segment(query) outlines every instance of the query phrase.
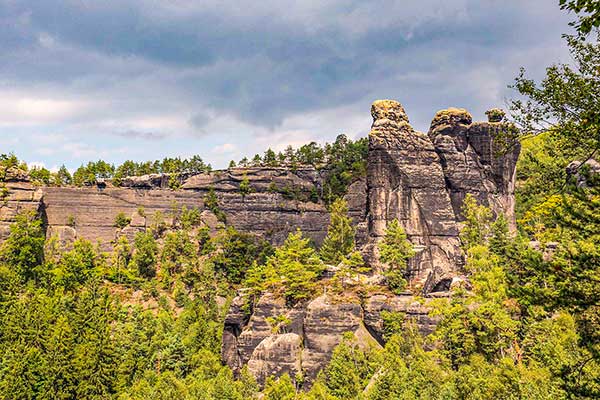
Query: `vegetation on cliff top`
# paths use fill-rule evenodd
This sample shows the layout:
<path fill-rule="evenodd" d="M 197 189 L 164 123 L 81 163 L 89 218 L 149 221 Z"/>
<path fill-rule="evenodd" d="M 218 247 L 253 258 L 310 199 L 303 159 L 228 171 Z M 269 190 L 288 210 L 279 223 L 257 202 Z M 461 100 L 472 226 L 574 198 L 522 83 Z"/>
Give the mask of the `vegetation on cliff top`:
<path fill-rule="evenodd" d="M 331 360 L 308 391 L 303 390 L 301 377 L 269 378 L 262 392 L 246 370 L 236 379 L 221 362 L 220 350 L 225 304 L 241 281 L 255 293 L 269 290 L 296 304 L 316 294 L 326 262 L 337 263 L 340 278 L 365 272 L 355 249 L 345 203 L 332 202 L 333 215 L 326 244 L 318 251 L 297 231 L 275 250 L 261 239 L 224 226 L 212 237 L 193 210 L 182 211 L 179 219 L 169 227 L 158 215 L 148 231 L 136 234 L 132 244 L 124 235 L 116 238 L 113 254 L 102 254 L 94 244 L 78 239 L 64 250 L 56 238 L 45 238 L 41 221 L 31 214 L 19 214 L 0 248 L 0 397 L 8 399 L 251 399 L 260 397 L 267 399 L 591 399 L 600 397 L 600 193 L 600 176 L 585 163 L 567 175 L 564 169 L 572 160 L 596 156 L 599 145 L 598 78 L 600 62 L 598 42 L 570 37 L 569 42 L 578 66 L 552 66 L 540 86 L 520 75 L 515 88 L 530 100 L 514 102 L 513 112 L 529 133 L 545 132 L 526 143 L 519 163 L 518 196 L 519 231 L 515 237 L 508 233 L 507 222 L 467 197 L 464 205 L 465 225 L 461 235 L 469 282 L 454 285 L 451 297 L 435 300 L 432 313 L 440 319 L 434 333 L 424 338 L 406 315 L 384 315 L 385 347 L 366 347 L 349 333 L 335 350 Z M 357 140 L 349 150 L 340 141 L 340 151 L 330 163 L 315 144 L 290 154 L 315 167 L 328 166 L 338 181 L 329 180 L 333 200 L 351 180 L 362 174 L 363 143 Z M 413 252 L 398 221 L 390 223 L 380 248 L 382 259 L 403 279 L 407 279 L 406 261 Z M 54 175 L 38 168 L 29 172 L 32 179 L 45 184 L 70 184 L 72 180 L 83 183 L 117 174 L 117 169 L 100 161 L 86 165 L 72 178 L 64 168 Z M 581 14 L 576 26 L 583 37 L 598 27 L 598 1 L 560 0 L 561 6 Z M 0 180 L 27 172 L 27 167 L 11 154 L 0 156 Z M 254 162 L 272 166 L 283 160 L 271 150 L 255 158 Z M 396 291 L 394 276 L 388 274 L 388 284 Z"/>

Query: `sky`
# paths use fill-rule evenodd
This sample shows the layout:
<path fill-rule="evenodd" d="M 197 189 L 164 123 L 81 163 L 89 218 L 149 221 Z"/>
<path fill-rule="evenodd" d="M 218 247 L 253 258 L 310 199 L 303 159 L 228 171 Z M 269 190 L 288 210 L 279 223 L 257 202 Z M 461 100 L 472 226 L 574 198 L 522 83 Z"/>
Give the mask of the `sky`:
<path fill-rule="evenodd" d="M 414 128 L 426 132 L 435 111 L 452 106 L 467 108 L 477 120 L 485 120 L 484 112 L 491 107 L 505 107 L 508 99 L 517 95 L 508 86 L 523 66 L 532 78 L 541 78 L 548 64 L 571 61 L 561 35 L 569 30 L 567 24 L 574 17 L 559 10 L 558 0 L 355 0 L 258 1 L 168 0 L 0 0 L 0 153 L 12 152 L 30 164 L 55 169 L 64 163 L 71 170 L 90 160 L 101 159 L 118 164 L 128 159 L 139 161 L 197 154 L 217 168 L 225 168 L 229 161 L 264 152 L 268 147 L 278 150 L 307 143 L 332 141 L 342 132 L 352 138 L 367 136 L 371 124 L 370 105 L 376 99 L 394 98 L 403 104 Z"/>

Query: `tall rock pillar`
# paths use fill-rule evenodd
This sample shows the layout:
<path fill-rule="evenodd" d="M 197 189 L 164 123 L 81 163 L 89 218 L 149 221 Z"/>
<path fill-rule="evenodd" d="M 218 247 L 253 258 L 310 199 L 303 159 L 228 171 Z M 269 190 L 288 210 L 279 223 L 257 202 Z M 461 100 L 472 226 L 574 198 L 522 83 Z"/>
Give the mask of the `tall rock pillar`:
<path fill-rule="evenodd" d="M 514 192 L 516 165 L 520 150 L 520 144 L 513 136 L 513 126 L 502 121 L 504 113 L 498 109 L 488 111 L 489 122 L 473 122 L 470 114 L 464 109 L 449 108 L 437 112 L 431 124 L 429 135 L 437 152 L 440 157 L 453 207 L 458 219 L 462 220 L 461 212 L 464 199 L 467 194 L 474 196 L 480 204 L 490 207 L 496 216 L 504 213 L 513 231 L 515 227 L 515 218 L 514 211 L 515 201 Z"/>
<path fill-rule="evenodd" d="M 369 149 L 367 175 L 369 237 L 368 253 L 373 263 L 377 258 L 377 244 L 384 235 L 387 224 L 394 219 L 398 219 L 418 252 L 409 263 L 411 281 L 423 283 L 425 292 L 431 291 L 454 275 L 463 263 L 459 243 L 456 218 L 446 184 L 440 158 L 433 144 L 428 136 L 413 129 L 401 104 L 392 100 L 380 100 L 373 103 L 371 110 L 373 122 L 369 137 Z"/>

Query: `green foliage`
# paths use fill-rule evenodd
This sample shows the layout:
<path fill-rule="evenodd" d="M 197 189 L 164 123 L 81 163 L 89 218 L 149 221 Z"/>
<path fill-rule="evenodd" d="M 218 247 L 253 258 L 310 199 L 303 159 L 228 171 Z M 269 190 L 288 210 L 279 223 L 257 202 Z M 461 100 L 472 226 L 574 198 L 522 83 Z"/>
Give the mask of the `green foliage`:
<path fill-rule="evenodd" d="M 71 174 L 65 166 L 66 165 L 62 165 L 57 172 L 55 176 L 55 184 L 59 186 L 63 186 L 72 184 L 73 179 Z"/>
<path fill-rule="evenodd" d="M 383 340 L 389 341 L 393 335 L 398 334 L 402 334 L 405 328 L 406 324 L 406 317 L 405 313 L 401 312 L 394 312 L 385 310 L 381 312 L 381 316 L 383 323 Z"/>
<path fill-rule="evenodd" d="M 560 7 L 569 11 L 575 12 L 578 16 L 578 20 L 574 22 L 570 23 L 570 25 L 575 27 L 581 37 L 584 37 L 589 34 L 594 30 L 600 28 L 600 3 L 596 0 L 559 0 Z"/>
<path fill-rule="evenodd" d="M 380 256 L 380 261 L 389 265 L 390 267 L 386 272 L 386 278 L 391 289 L 399 295 L 406 285 L 406 278 L 408 273 L 407 268 L 408 268 L 407 261 L 414 255 L 414 251 L 412 245 L 407 239 L 406 233 L 398 220 L 392 220 L 389 224 L 385 232 L 384 238 L 378 245 Z"/>
<path fill-rule="evenodd" d="M 294 400 L 296 397 L 296 389 L 289 375 L 285 374 L 277 379 L 270 377 L 268 378 L 265 384 L 264 394 L 266 400 Z"/>
<path fill-rule="evenodd" d="M 165 279 L 179 273 L 188 272 L 193 269 L 196 265 L 197 254 L 196 247 L 191 240 L 190 235 L 187 231 L 179 230 L 180 231 L 170 232 L 166 235 L 161 255 L 161 269 L 165 275 Z"/>
<path fill-rule="evenodd" d="M 268 258 L 264 265 L 254 264 L 248 273 L 245 283 L 256 292 L 268 290 L 278 293 L 282 293 L 289 303 L 294 303 L 311 297 L 316 291 L 316 282 L 323 270 L 323 265 L 313 248 L 309 244 L 309 239 L 304 238 L 299 230 L 295 233 L 291 233 L 282 246 L 276 249 L 274 254 Z"/>
<path fill-rule="evenodd" d="M 242 196 L 243 197 L 251 193 L 252 189 L 248 178 L 247 175 L 244 175 L 242 180 L 240 183 L 239 189 Z"/>
<path fill-rule="evenodd" d="M 26 173 L 28 169 L 26 163 L 22 162 L 12 153 L 8 154 L 0 154 L 0 182 L 3 182 L 7 180 L 16 172 Z"/>
<path fill-rule="evenodd" d="M 150 279 L 156 275 L 156 267 L 158 259 L 158 246 L 152 232 L 138 232 L 135 237 L 135 249 L 132 256 L 131 262 L 133 267 L 139 276 Z"/>
<path fill-rule="evenodd" d="M 356 338 L 349 334 L 334 350 L 331 359 L 327 367 L 323 369 L 322 381 L 328 390 L 328 393 L 340 399 L 347 399 L 356 398 L 364 389 L 372 376 L 379 368 L 382 361 L 379 352 L 375 351 L 363 350 L 359 345 Z"/>
<path fill-rule="evenodd" d="M 139 162 L 128 160 L 116 168 L 113 178 L 116 185 L 119 186 L 124 178 L 131 176 L 138 176 L 150 174 L 157 174 L 161 173 L 170 175 L 169 182 L 169 188 L 174 189 L 180 188 L 181 182 L 181 178 L 187 176 L 210 172 L 211 168 L 210 164 L 205 164 L 200 156 L 196 155 L 188 159 L 174 158 L 165 158 L 162 160 Z"/>
<path fill-rule="evenodd" d="M 204 199 L 204 206 L 212 212 L 216 216 L 217 220 L 223 223 L 226 223 L 227 218 L 225 213 L 221 210 L 218 203 L 218 199 L 214 190 L 215 189 L 211 187 L 207 193 Z"/>
<path fill-rule="evenodd" d="M 210 260 L 213 265 L 214 270 L 218 273 L 223 274 L 228 281 L 236 284 L 243 281 L 247 271 L 254 261 L 260 264 L 265 263 L 267 257 L 273 254 L 273 250 L 270 244 L 263 239 L 254 235 L 240 232 L 231 226 L 220 230 L 216 236 L 210 240 L 210 244 L 201 244 L 203 253 L 210 254 L 206 249 L 211 249 L 211 255 Z"/>
<path fill-rule="evenodd" d="M 30 280 L 38 281 L 42 276 L 44 272 L 44 246 L 45 236 L 42 226 L 42 221 L 32 212 L 20 213 L 15 217 L 15 221 L 10 227 L 10 234 L 0 247 L 0 261 L 4 263 L 14 270 L 20 280 L 24 282 Z"/>
<path fill-rule="evenodd" d="M 52 273 L 52 280 L 54 284 L 67 290 L 73 290 L 92 281 L 99 276 L 103 265 L 92 244 L 87 240 L 79 239 L 74 242 L 72 250 L 63 253 L 50 272 Z"/>
<path fill-rule="evenodd" d="M 346 193 L 348 186 L 359 178 L 366 175 L 366 164 L 368 148 L 368 139 L 364 138 L 354 141 L 349 140 L 345 135 L 339 135 L 333 144 L 325 146 L 325 152 L 328 160 L 326 168 L 328 173 L 324 185 L 324 197 L 327 203 L 333 202 L 337 197 L 341 197 Z"/>
<path fill-rule="evenodd" d="M 600 90 L 600 45 L 598 40 L 590 43 L 571 36 L 565 36 L 574 62 L 570 64 L 560 64 L 551 66 L 546 69 L 546 75 L 539 85 L 534 81 L 525 77 L 524 69 L 515 80 L 514 88 L 527 100 L 513 100 L 511 107 L 515 120 L 523 129 L 525 135 L 549 132 L 556 135 L 560 148 L 575 151 L 585 151 L 588 156 L 600 148 L 600 139 L 597 133 L 600 129 L 600 111 L 596 97 Z"/>
<path fill-rule="evenodd" d="M 460 237 L 463 248 L 467 249 L 473 246 L 483 244 L 488 238 L 490 234 L 489 225 L 492 219 L 492 214 L 490 209 L 482 205 L 478 205 L 476 200 L 471 194 L 467 194 L 463 203 L 462 213 L 465 220 L 464 222 L 464 226 L 460 233 Z"/>
<path fill-rule="evenodd" d="M 524 229 L 531 233 L 535 232 L 539 227 L 538 211 L 540 206 L 551 197 L 560 193 L 564 188 L 567 177 L 566 172 L 567 165 L 574 160 L 586 157 L 586 153 L 580 149 L 567 149 L 561 145 L 562 141 L 558 132 L 546 132 L 523 140 L 521 152 L 517 165 L 516 186 L 516 210 L 517 218 Z"/>
<path fill-rule="evenodd" d="M 128 226 L 131 222 L 131 218 L 129 217 L 124 213 L 123 212 L 119 212 L 115 217 L 114 226 L 120 229 L 122 229 Z"/>
<path fill-rule="evenodd" d="M 330 222 L 327 233 L 320 250 L 321 259 L 325 262 L 332 264 L 338 264 L 342 259 L 352 252 L 355 246 L 355 229 L 352 223 L 352 219 L 348 215 L 348 207 L 346 201 L 340 198 L 332 203 L 330 210 Z"/>
<path fill-rule="evenodd" d="M 271 326 L 271 332 L 274 334 L 285 333 L 288 325 L 292 322 L 287 316 L 283 315 L 278 315 L 274 317 L 267 317 L 266 319 L 267 323 Z"/>
<path fill-rule="evenodd" d="M 82 164 L 75 172 L 72 178 L 73 184 L 77 186 L 94 185 L 98 182 L 98 179 L 109 179 L 114 175 L 115 169 L 114 165 L 106 163 L 105 161 L 100 160 L 96 162 L 90 162 L 84 166 Z"/>
<path fill-rule="evenodd" d="M 189 209 L 185 206 L 181 208 L 181 212 L 179 217 L 179 221 L 182 229 L 188 230 L 200 225 L 202 222 L 200 209 L 193 207 Z"/>
<path fill-rule="evenodd" d="M 53 183 L 53 177 L 51 172 L 47 169 L 43 167 L 34 167 L 29 170 L 29 176 L 32 182 L 39 184 L 46 185 Z"/>
<path fill-rule="evenodd" d="M 360 178 L 366 176 L 366 165 L 368 146 L 368 139 L 364 138 L 354 141 L 350 140 L 344 135 L 339 135 L 334 142 L 321 146 L 314 142 L 304 145 L 297 149 L 288 146 L 284 152 L 277 154 L 269 148 L 261 159 L 260 154 L 255 155 L 251 163 L 244 157 L 238 164 L 243 167 L 252 166 L 264 166 L 275 167 L 286 166 L 293 171 L 300 166 L 311 166 L 320 170 L 324 171 L 325 179 L 323 187 L 320 192 L 315 188 L 305 200 L 293 187 L 282 188 L 272 187 L 270 191 L 282 193 L 292 199 L 317 202 L 321 198 L 330 205 L 336 199 L 346 194 L 348 186 Z"/>
<path fill-rule="evenodd" d="M 129 264 L 131 259 L 132 251 L 129 241 L 126 236 L 122 235 L 117 240 L 114 246 L 111 268 L 108 278 L 113 281 L 120 284 L 123 283 L 129 283 L 135 280 L 135 276 L 131 270 L 129 270 Z"/>

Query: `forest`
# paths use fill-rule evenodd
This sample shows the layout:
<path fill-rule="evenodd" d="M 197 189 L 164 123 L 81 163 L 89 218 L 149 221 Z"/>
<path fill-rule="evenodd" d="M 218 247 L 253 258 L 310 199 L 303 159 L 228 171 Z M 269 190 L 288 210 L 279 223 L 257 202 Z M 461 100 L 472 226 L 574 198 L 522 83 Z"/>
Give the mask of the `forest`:
<path fill-rule="evenodd" d="M 521 131 L 522 152 L 518 162 L 516 189 L 517 233 L 510 233 L 507 221 L 468 196 L 463 204 L 464 225 L 460 235 L 470 287 L 456 289 L 451 298 L 435 299 L 430 313 L 440 320 L 434 333 L 423 338 L 407 316 L 393 312 L 385 316 L 385 347 L 364 348 L 348 333 L 312 385 L 303 386 L 301 377 L 270 378 L 262 388 L 245 369 L 238 377 L 220 361 L 224 314 L 236 290 L 242 287 L 257 295 L 266 291 L 279 294 L 291 305 L 311 298 L 326 285 L 332 293 L 344 293 L 344 278 L 370 273 L 356 246 L 347 203 L 341 197 L 350 183 L 365 174 L 368 139 L 352 141 L 343 136 L 322 147 L 313 143 L 277 154 L 269 148 L 264 155 L 231 163 L 230 168 L 260 166 L 294 168 L 309 166 L 327 171 L 326 202 L 332 214 L 327 236 L 318 249 L 298 229 L 281 246 L 273 248 L 267 241 L 223 224 L 215 237 L 201 224 L 198 209 L 174 208 L 167 224 L 165 216 L 155 215 L 150 230 L 136 234 L 133 243 L 122 237 L 115 242 L 112 254 L 102 253 L 96 244 L 79 239 L 65 252 L 53 238 L 45 238 L 41 220 L 29 212 L 18 215 L 7 240 L 0 245 L 0 399 L 267 399 L 271 400 L 314 399 L 600 399 L 600 166 L 594 159 L 600 157 L 600 2 L 591 0 L 560 0 L 560 7 L 573 13 L 575 34 L 565 36 L 574 63 L 549 65 L 541 82 L 533 81 L 523 69 L 512 84 L 516 98 L 510 102 L 511 123 Z M 15 168 L 28 173 L 33 181 L 47 185 L 90 185 L 98 181 L 152 173 L 195 174 L 212 170 L 199 156 L 184 160 L 179 158 L 140 163 L 128 161 L 116 167 L 103 161 L 91 162 L 71 173 L 63 166 L 56 174 L 41 168 L 30 169 L 13 154 L 0 155 L 0 182 Z M 390 266 L 386 274 L 387 290 L 395 294 L 407 289 L 407 262 L 414 254 L 398 221 L 390 223 L 379 249 L 382 262 Z M 339 265 L 336 275 L 326 280 L 319 279 L 328 265 Z M 128 223 L 122 214 L 114 222 L 116 228 Z M 207 196 L 205 205 L 215 208 L 214 200 Z M 0 183 L 0 201 L 6 188 Z M 274 329 L 283 321 L 273 321 Z"/>

